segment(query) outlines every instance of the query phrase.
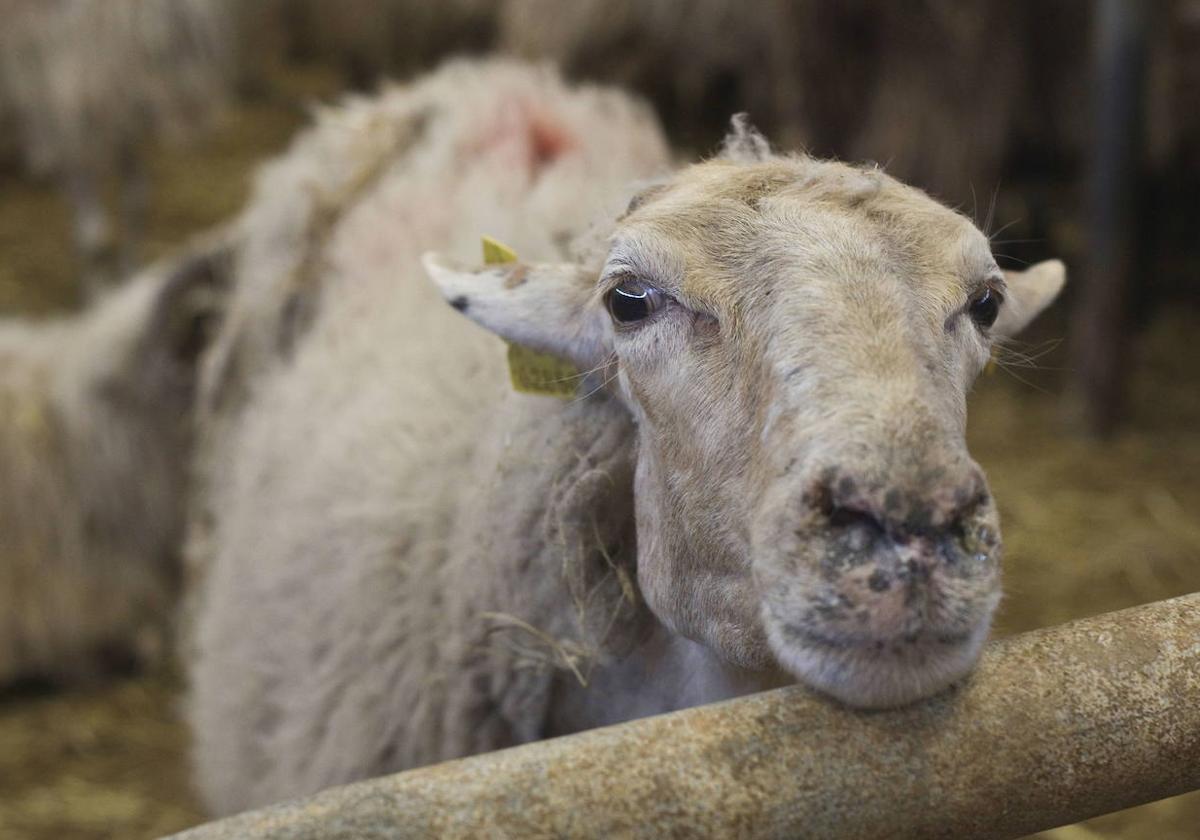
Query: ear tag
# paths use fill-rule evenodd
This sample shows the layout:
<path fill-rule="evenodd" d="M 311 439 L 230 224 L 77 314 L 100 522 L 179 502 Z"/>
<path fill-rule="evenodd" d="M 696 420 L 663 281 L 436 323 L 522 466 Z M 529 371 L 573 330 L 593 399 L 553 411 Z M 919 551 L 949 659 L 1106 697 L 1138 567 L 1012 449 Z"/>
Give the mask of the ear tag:
<path fill-rule="evenodd" d="M 534 350 L 519 344 L 509 342 L 507 355 L 511 384 L 515 391 L 529 394 L 555 396 L 568 399 L 575 396 L 580 374 L 572 363 L 555 355 Z M 489 236 L 482 236 L 483 262 L 488 265 L 494 265 L 518 262 L 518 257 L 512 249 Z"/>
<path fill-rule="evenodd" d="M 482 239 L 483 264 L 490 265 L 518 262 L 518 256 L 512 249 L 490 236 L 484 235 Z"/>

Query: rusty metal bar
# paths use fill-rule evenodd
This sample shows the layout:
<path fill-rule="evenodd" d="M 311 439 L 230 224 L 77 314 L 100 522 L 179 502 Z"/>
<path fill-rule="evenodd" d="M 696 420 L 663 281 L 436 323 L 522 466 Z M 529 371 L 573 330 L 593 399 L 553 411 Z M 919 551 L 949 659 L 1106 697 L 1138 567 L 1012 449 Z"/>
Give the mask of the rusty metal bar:
<path fill-rule="evenodd" d="M 799 688 L 790 688 L 443 764 L 326 791 L 313 797 L 209 824 L 178 835 L 186 840 L 348 838 L 627 837 L 1010 838 L 1200 788 L 1200 593 L 993 642 L 974 677 L 947 694 L 905 710 L 869 713 L 850 711 Z"/>

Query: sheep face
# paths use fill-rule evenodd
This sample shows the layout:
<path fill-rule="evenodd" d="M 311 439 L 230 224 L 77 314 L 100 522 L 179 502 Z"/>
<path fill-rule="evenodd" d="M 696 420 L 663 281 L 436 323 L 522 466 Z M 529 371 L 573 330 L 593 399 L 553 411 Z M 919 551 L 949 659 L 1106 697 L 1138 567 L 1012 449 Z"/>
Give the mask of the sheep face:
<path fill-rule="evenodd" d="M 1000 539 L 997 512 L 982 472 L 966 452 L 966 391 L 989 359 L 993 342 L 1016 331 L 1053 299 L 1063 281 L 1062 264 L 1050 261 L 1018 274 L 999 271 L 985 236 L 966 219 L 879 172 L 805 158 L 760 154 L 747 161 L 722 158 L 693 166 L 640 195 L 618 223 L 603 267 L 520 264 L 471 270 L 428 255 L 425 264 L 448 300 L 470 317 L 512 341 L 565 356 L 600 378 L 636 419 L 638 580 L 645 601 L 667 628 L 707 645 L 730 663 L 749 668 L 781 667 L 802 681 L 855 706 L 898 705 L 931 694 L 967 673 L 977 658 L 999 596 Z"/>

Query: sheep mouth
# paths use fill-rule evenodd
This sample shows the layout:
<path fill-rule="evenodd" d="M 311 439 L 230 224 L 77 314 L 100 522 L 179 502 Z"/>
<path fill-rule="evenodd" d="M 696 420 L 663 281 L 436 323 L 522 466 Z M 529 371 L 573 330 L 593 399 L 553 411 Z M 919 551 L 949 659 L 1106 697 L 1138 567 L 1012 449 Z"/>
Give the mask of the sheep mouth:
<path fill-rule="evenodd" d="M 891 638 L 832 634 L 794 623 L 772 619 L 768 612 L 766 624 L 771 648 L 781 666 L 802 683 L 851 707 L 866 709 L 883 709 L 907 705 L 937 694 L 968 675 L 977 662 L 990 628 L 990 612 L 971 629 L 942 631 L 930 628 Z"/>
<path fill-rule="evenodd" d="M 905 648 L 915 645 L 932 646 L 936 645 L 953 646 L 969 642 L 972 637 L 971 632 L 953 632 L 937 633 L 928 631 L 909 634 L 895 639 L 856 638 L 837 637 L 793 624 L 784 624 L 782 630 L 783 634 L 790 640 L 806 646 L 832 651 L 841 650 L 845 651 L 870 650 L 898 655 Z"/>
<path fill-rule="evenodd" d="M 934 695 L 968 675 L 978 660 L 1000 597 L 1001 542 L 994 512 L 988 505 L 951 528 L 892 534 L 868 517 L 858 516 L 832 522 L 822 521 L 761 533 L 754 568 L 760 596 L 760 616 L 775 663 L 800 682 L 853 708 L 886 708 L 910 704 Z"/>

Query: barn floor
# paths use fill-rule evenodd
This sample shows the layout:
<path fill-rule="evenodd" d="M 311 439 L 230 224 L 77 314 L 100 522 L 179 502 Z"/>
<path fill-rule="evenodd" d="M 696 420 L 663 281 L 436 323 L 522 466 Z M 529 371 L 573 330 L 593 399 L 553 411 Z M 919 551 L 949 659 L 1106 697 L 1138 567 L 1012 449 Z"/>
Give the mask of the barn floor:
<path fill-rule="evenodd" d="M 1024 350 L 1040 357 L 1037 369 L 1018 367 L 983 378 L 972 399 L 970 436 L 973 453 L 988 471 L 1005 520 L 1007 595 L 998 621 L 1000 634 L 1018 632 L 1200 589 L 1200 365 L 1193 332 L 1200 312 L 1175 309 L 1157 317 L 1138 341 L 1131 423 L 1113 440 L 1099 445 L 1070 436 L 1063 428 L 1060 393 L 1064 352 L 1043 343 L 1063 334 L 1062 324 L 1048 323 Z M 71 692 L 25 690 L 0 696 L 0 838 L 145 838 L 183 828 L 203 818 L 188 788 L 185 761 L 186 734 L 178 719 L 179 679 L 162 673 Z M 153 155 L 156 195 L 146 255 L 154 257 L 233 212 L 246 196 L 252 164 L 281 147 L 303 118 L 300 109 L 285 100 L 239 107 L 220 132 L 199 146 Z M 74 303 L 66 211 L 49 186 L 0 175 L 0 313 L 51 313 Z M 1097 819 L 1044 835 L 1059 840 L 1090 838 L 1151 838 L 1195 840 L 1200 819 L 1200 793 Z M 321 90 L 325 83 L 316 78 L 309 89 Z"/>

